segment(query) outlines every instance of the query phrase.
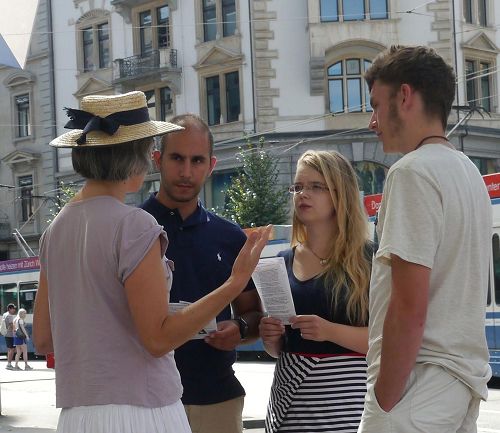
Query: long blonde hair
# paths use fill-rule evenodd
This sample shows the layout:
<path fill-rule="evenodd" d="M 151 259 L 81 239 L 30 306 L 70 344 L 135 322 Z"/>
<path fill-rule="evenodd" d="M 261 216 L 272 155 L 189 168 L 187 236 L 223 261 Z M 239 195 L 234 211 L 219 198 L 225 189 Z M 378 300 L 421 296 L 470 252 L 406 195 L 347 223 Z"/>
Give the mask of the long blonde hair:
<path fill-rule="evenodd" d="M 340 296 L 344 296 L 347 304 L 347 317 L 352 324 L 359 325 L 366 325 L 368 317 L 368 293 L 371 267 L 367 253 L 368 234 L 367 217 L 362 207 L 357 179 L 355 172 L 349 161 L 340 153 L 333 151 L 316 151 L 308 150 L 298 159 L 297 166 L 302 164 L 315 170 L 325 178 L 336 213 L 334 221 L 337 231 L 330 248 L 325 269 L 319 276 L 326 275 L 327 284 L 331 284 L 332 312 L 340 302 Z M 307 229 L 299 220 L 294 210 L 293 215 L 292 238 L 291 243 L 292 247 L 307 241 Z"/>

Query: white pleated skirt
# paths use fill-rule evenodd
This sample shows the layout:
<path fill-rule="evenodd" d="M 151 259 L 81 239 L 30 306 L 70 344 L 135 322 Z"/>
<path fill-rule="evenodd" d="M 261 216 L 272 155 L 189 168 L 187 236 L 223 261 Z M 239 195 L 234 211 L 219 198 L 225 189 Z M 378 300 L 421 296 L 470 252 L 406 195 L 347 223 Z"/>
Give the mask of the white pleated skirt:
<path fill-rule="evenodd" d="M 127 405 L 106 405 L 84 406 L 62 409 L 58 422 L 57 433 L 172 433 L 191 433 L 186 414 L 182 403 L 179 401 L 171 405 L 157 408 L 150 408 Z"/>

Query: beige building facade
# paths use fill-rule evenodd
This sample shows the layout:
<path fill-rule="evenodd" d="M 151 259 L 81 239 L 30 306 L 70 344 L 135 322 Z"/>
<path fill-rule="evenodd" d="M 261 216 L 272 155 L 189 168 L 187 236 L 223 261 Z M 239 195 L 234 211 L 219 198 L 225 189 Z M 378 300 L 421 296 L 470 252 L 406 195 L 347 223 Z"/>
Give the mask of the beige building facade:
<path fill-rule="evenodd" d="M 82 97 L 89 94 L 113 94 L 137 89 L 146 92 L 151 118 L 168 121 L 175 115 L 187 112 L 198 113 L 209 123 L 216 139 L 215 151 L 218 159 L 216 170 L 204 189 L 202 198 L 208 208 L 222 209 L 225 202 L 224 191 L 241 164 L 236 154 L 245 148 L 245 136 L 256 142 L 263 135 L 268 150 L 280 158 L 280 180 L 284 189 L 293 179 L 296 161 L 302 152 L 310 148 L 339 150 L 353 162 L 364 194 L 381 193 L 387 170 L 399 156 L 383 154 L 381 145 L 367 128 L 371 112 L 368 92 L 363 74 L 376 55 L 392 44 L 423 44 L 432 46 L 454 66 L 457 72 L 456 107 L 449 118 L 450 130 L 460 122 L 450 135 L 451 141 L 473 159 L 483 174 L 500 170 L 500 121 L 498 84 L 500 6 L 493 0 L 437 0 L 419 5 L 409 0 L 52 0 L 50 53 L 54 58 L 53 77 L 46 80 L 39 66 L 49 67 L 48 41 L 43 42 L 42 31 L 34 38 L 34 51 L 29 64 L 38 65 L 35 70 L 9 71 L 0 68 L 3 99 L 8 98 L 11 111 L 1 111 L 2 123 L 11 125 L 10 137 L 2 147 L 0 181 L 19 188 L 24 175 L 33 175 L 33 196 L 51 195 L 56 199 L 61 182 L 78 184 L 81 180 L 72 171 L 69 151 L 38 147 L 40 141 L 48 142 L 51 135 L 63 133 L 66 120 L 63 107 L 77 107 Z M 32 135 L 16 138 L 14 111 L 23 104 L 22 95 L 29 95 Z M 159 174 L 152 171 L 139 195 L 128 198 L 136 205 L 158 187 Z M 12 227 L 20 227 L 20 210 L 2 207 L 0 222 L 7 219 Z M 35 238 L 46 225 L 41 210 L 39 216 L 24 227 Z M 2 203 L 16 199 L 8 189 L 0 189 Z M 54 116 L 49 120 L 48 106 L 51 94 Z M 8 247 L 6 255 L 12 258 L 19 254 Z M 40 89 L 42 83 L 54 88 Z"/>

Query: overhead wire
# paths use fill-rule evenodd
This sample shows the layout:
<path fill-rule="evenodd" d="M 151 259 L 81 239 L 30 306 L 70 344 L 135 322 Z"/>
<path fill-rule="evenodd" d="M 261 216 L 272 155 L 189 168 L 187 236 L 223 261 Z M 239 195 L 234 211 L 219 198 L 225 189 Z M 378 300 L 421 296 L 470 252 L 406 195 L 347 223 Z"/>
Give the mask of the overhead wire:
<path fill-rule="evenodd" d="M 286 125 L 262 132 L 249 134 L 239 138 L 226 140 L 218 143 L 218 145 L 236 141 L 270 134 L 285 129 L 289 130 L 293 127 L 320 120 L 332 116 L 331 112 L 326 114 L 290 123 Z M 269 21 L 278 23 L 282 22 L 315 19 L 321 19 L 321 16 L 312 17 L 306 16 L 304 17 L 278 18 L 265 18 L 249 20 L 239 20 L 239 24 L 249 24 L 255 22 Z M 411 9 L 392 12 L 388 11 L 388 15 L 397 14 L 397 15 L 408 14 L 435 17 L 435 14 L 424 14 L 416 10 L 436 2 L 436 0 L 432 0 L 416 6 Z M 498 72 L 498 67 L 492 67 L 490 71 L 477 75 L 477 71 L 457 77 L 457 84 L 467 81 L 481 78 Z M 75 33 L 74 29 L 60 31 L 38 31 L 22 33 L 2 33 L 3 36 L 17 36 L 43 34 Z M 219 21 L 209 23 L 205 22 L 189 24 L 185 23 L 169 23 L 168 27 L 192 27 L 201 26 L 207 24 L 214 24 L 233 23 L 236 21 Z M 300 140 L 292 145 L 292 148 L 302 143 L 321 139 L 322 137 L 313 137 Z M 346 21 L 353 22 L 349 19 L 359 15 L 337 14 L 338 18 Z M 127 32 L 130 27 L 134 30 L 146 27 L 150 28 L 161 27 L 165 27 L 160 25 L 155 26 L 132 26 L 123 30 Z M 65 71 L 77 71 L 77 68 L 57 68 L 54 70 Z M 494 97 L 494 95 L 483 97 L 468 102 L 475 102 Z M 330 134 L 323 137 L 331 137 L 347 133 L 342 131 L 338 133 Z M 53 182 L 45 184 L 40 183 L 32 186 L 35 187 L 49 185 L 53 185 Z M 1 124 L 0 126 L 6 126 L 17 127 L 17 124 Z M 44 127 L 48 124 L 34 124 L 33 127 Z M 470 29 L 455 33 L 457 34 L 476 30 L 478 29 Z M 351 131 L 361 130 L 366 128 L 356 128 Z M 494 26 L 487 29 L 499 28 L 500 26 Z M 337 116 L 351 113 L 341 113 L 334 116 Z M 463 22 L 463 20 L 456 19 L 457 22 Z M 185 68 L 188 65 L 180 65 Z M 17 187 L 18 191 L 23 187 Z M 369 12 L 364 15 L 368 16 Z M 286 146 L 291 147 L 288 143 Z M 76 29 L 79 31 L 84 29 Z"/>

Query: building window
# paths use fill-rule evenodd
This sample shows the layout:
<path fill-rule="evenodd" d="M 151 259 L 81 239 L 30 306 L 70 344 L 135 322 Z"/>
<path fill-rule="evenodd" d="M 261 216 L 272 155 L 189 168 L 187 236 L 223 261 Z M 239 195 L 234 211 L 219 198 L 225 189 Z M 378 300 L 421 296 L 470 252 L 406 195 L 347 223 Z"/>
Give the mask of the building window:
<path fill-rule="evenodd" d="M 204 37 L 204 41 L 210 41 L 216 39 L 217 29 L 216 6 L 216 0 L 203 0 L 203 19 Z"/>
<path fill-rule="evenodd" d="M 32 196 L 33 190 L 33 179 L 32 175 L 27 175 L 18 177 L 18 187 L 20 188 L 21 208 L 21 221 L 26 221 L 32 216 L 33 212 L 33 200 Z"/>
<path fill-rule="evenodd" d="M 227 117 L 226 121 L 229 122 L 237 121 L 239 117 L 240 113 L 240 106 L 239 83 L 239 76 L 238 72 L 233 72 L 225 75 L 225 80 L 226 84 L 225 89 L 226 95 Z"/>
<path fill-rule="evenodd" d="M 235 35 L 236 25 L 236 6 L 234 0 L 222 0 L 222 7 L 223 29 L 223 37 Z"/>
<path fill-rule="evenodd" d="M 150 11 L 146 11 L 139 14 L 139 22 L 140 28 L 139 30 L 140 34 L 141 54 L 145 54 L 151 52 L 153 48 L 152 37 L 152 20 Z"/>
<path fill-rule="evenodd" d="M 102 23 L 101 23 L 86 27 L 81 29 L 82 56 L 83 70 L 85 72 L 93 71 L 97 68 L 110 68 L 110 41 L 109 26 L 108 22 Z"/>
<path fill-rule="evenodd" d="M 231 36 L 236 33 L 236 4 L 235 0 L 202 0 L 203 39 L 206 42 L 216 40 L 218 35 L 222 34 L 223 37 Z"/>
<path fill-rule="evenodd" d="M 486 27 L 488 24 L 487 16 L 488 12 L 488 0 L 463 0 L 463 12 L 464 18 L 467 23 L 481 25 L 479 26 Z"/>
<path fill-rule="evenodd" d="M 209 125 L 215 125 L 223 122 L 227 123 L 239 120 L 241 107 L 240 101 L 239 71 L 231 72 L 205 78 L 206 90 L 206 94 L 207 120 Z"/>
<path fill-rule="evenodd" d="M 109 27 L 108 23 L 104 23 L 97 27 L 98 39 L 99 67 L 100 68 L 105 68 L 109 66 L 110 62 L 109 39 Z"/>
<path fill-rule="evenodd" d="M 221 123 L 220 119 L 221 115 L 220 92 L 219 76 L 215 76 L 206 78 L 207 107 L 208 121 L 208 125 L 213 125 Z"/>
<path fill-rule="evenodd" d="M 364 72 L 370 67 L 371 61 L 364 59 L 350 58 L 341 60 L 328 67 L 327 72 L 328 80 L 329 110 L 334 113 L 349 112 L 367 112 L 371 111 L 369 89 L 363 77 Z"/>
<path fill-rule="evenodd" d="M 152 120 L 157 120 L 164 121 L 173 115 L 173 103 L 172 92 L 169 87 L 163 87 L 161 88 L 144 91 L 146 97 L 149 115 Z"/>
<path fill-rule="evenodd" d="M 491 90 L 492 86 L 491 84 L 492 72 L 494 72 L 494 68 L 490 62 L 474 60 L 465 60 L 466 78 L 466 98 L 468 106 L 479 106 L 490 112 L 491 110 L 493 94 Z"/>
<path fill-rule="evenodd" d="M 139 13 L 139 28 L 140 50 L 141 55 L 146 55 L 157 49 L 166 48 L 170 46 L 170 14 L 169 7 L 167 5 L 144 11 Z"/>
<path fill-rule="evenodd" d="M 170 36 L 169 31 L 170 15 L 169 6 L 158 7 L 156 12 L 157 14 L 158 33 L 157 36 L 158 44 L 158 48 L 167 48 L 170 44 Z"/>
<path fill-rule="evenodd" d="M 30 116 L 30 108 L 29 95 L 27 94 L 15 96 L 16 105 L 17 119 L 17 137 L 27 137 L 31 135 Z"/>
<path fill-rule="evenodd" d="M 93 32 L 92 28 L 82 29 L 83 43 L 83 56 L 84 72 L 90 71 L 94 69 L 93 56 Z"/>
<path fill-rule="evenodd" d="M 351 21 L 355 21 L 369 19 L 373 20 L 380 19 L 388 19 L 388 7 L 387 0 L 320 0 L 320 18 L 322 22 Z"/>

